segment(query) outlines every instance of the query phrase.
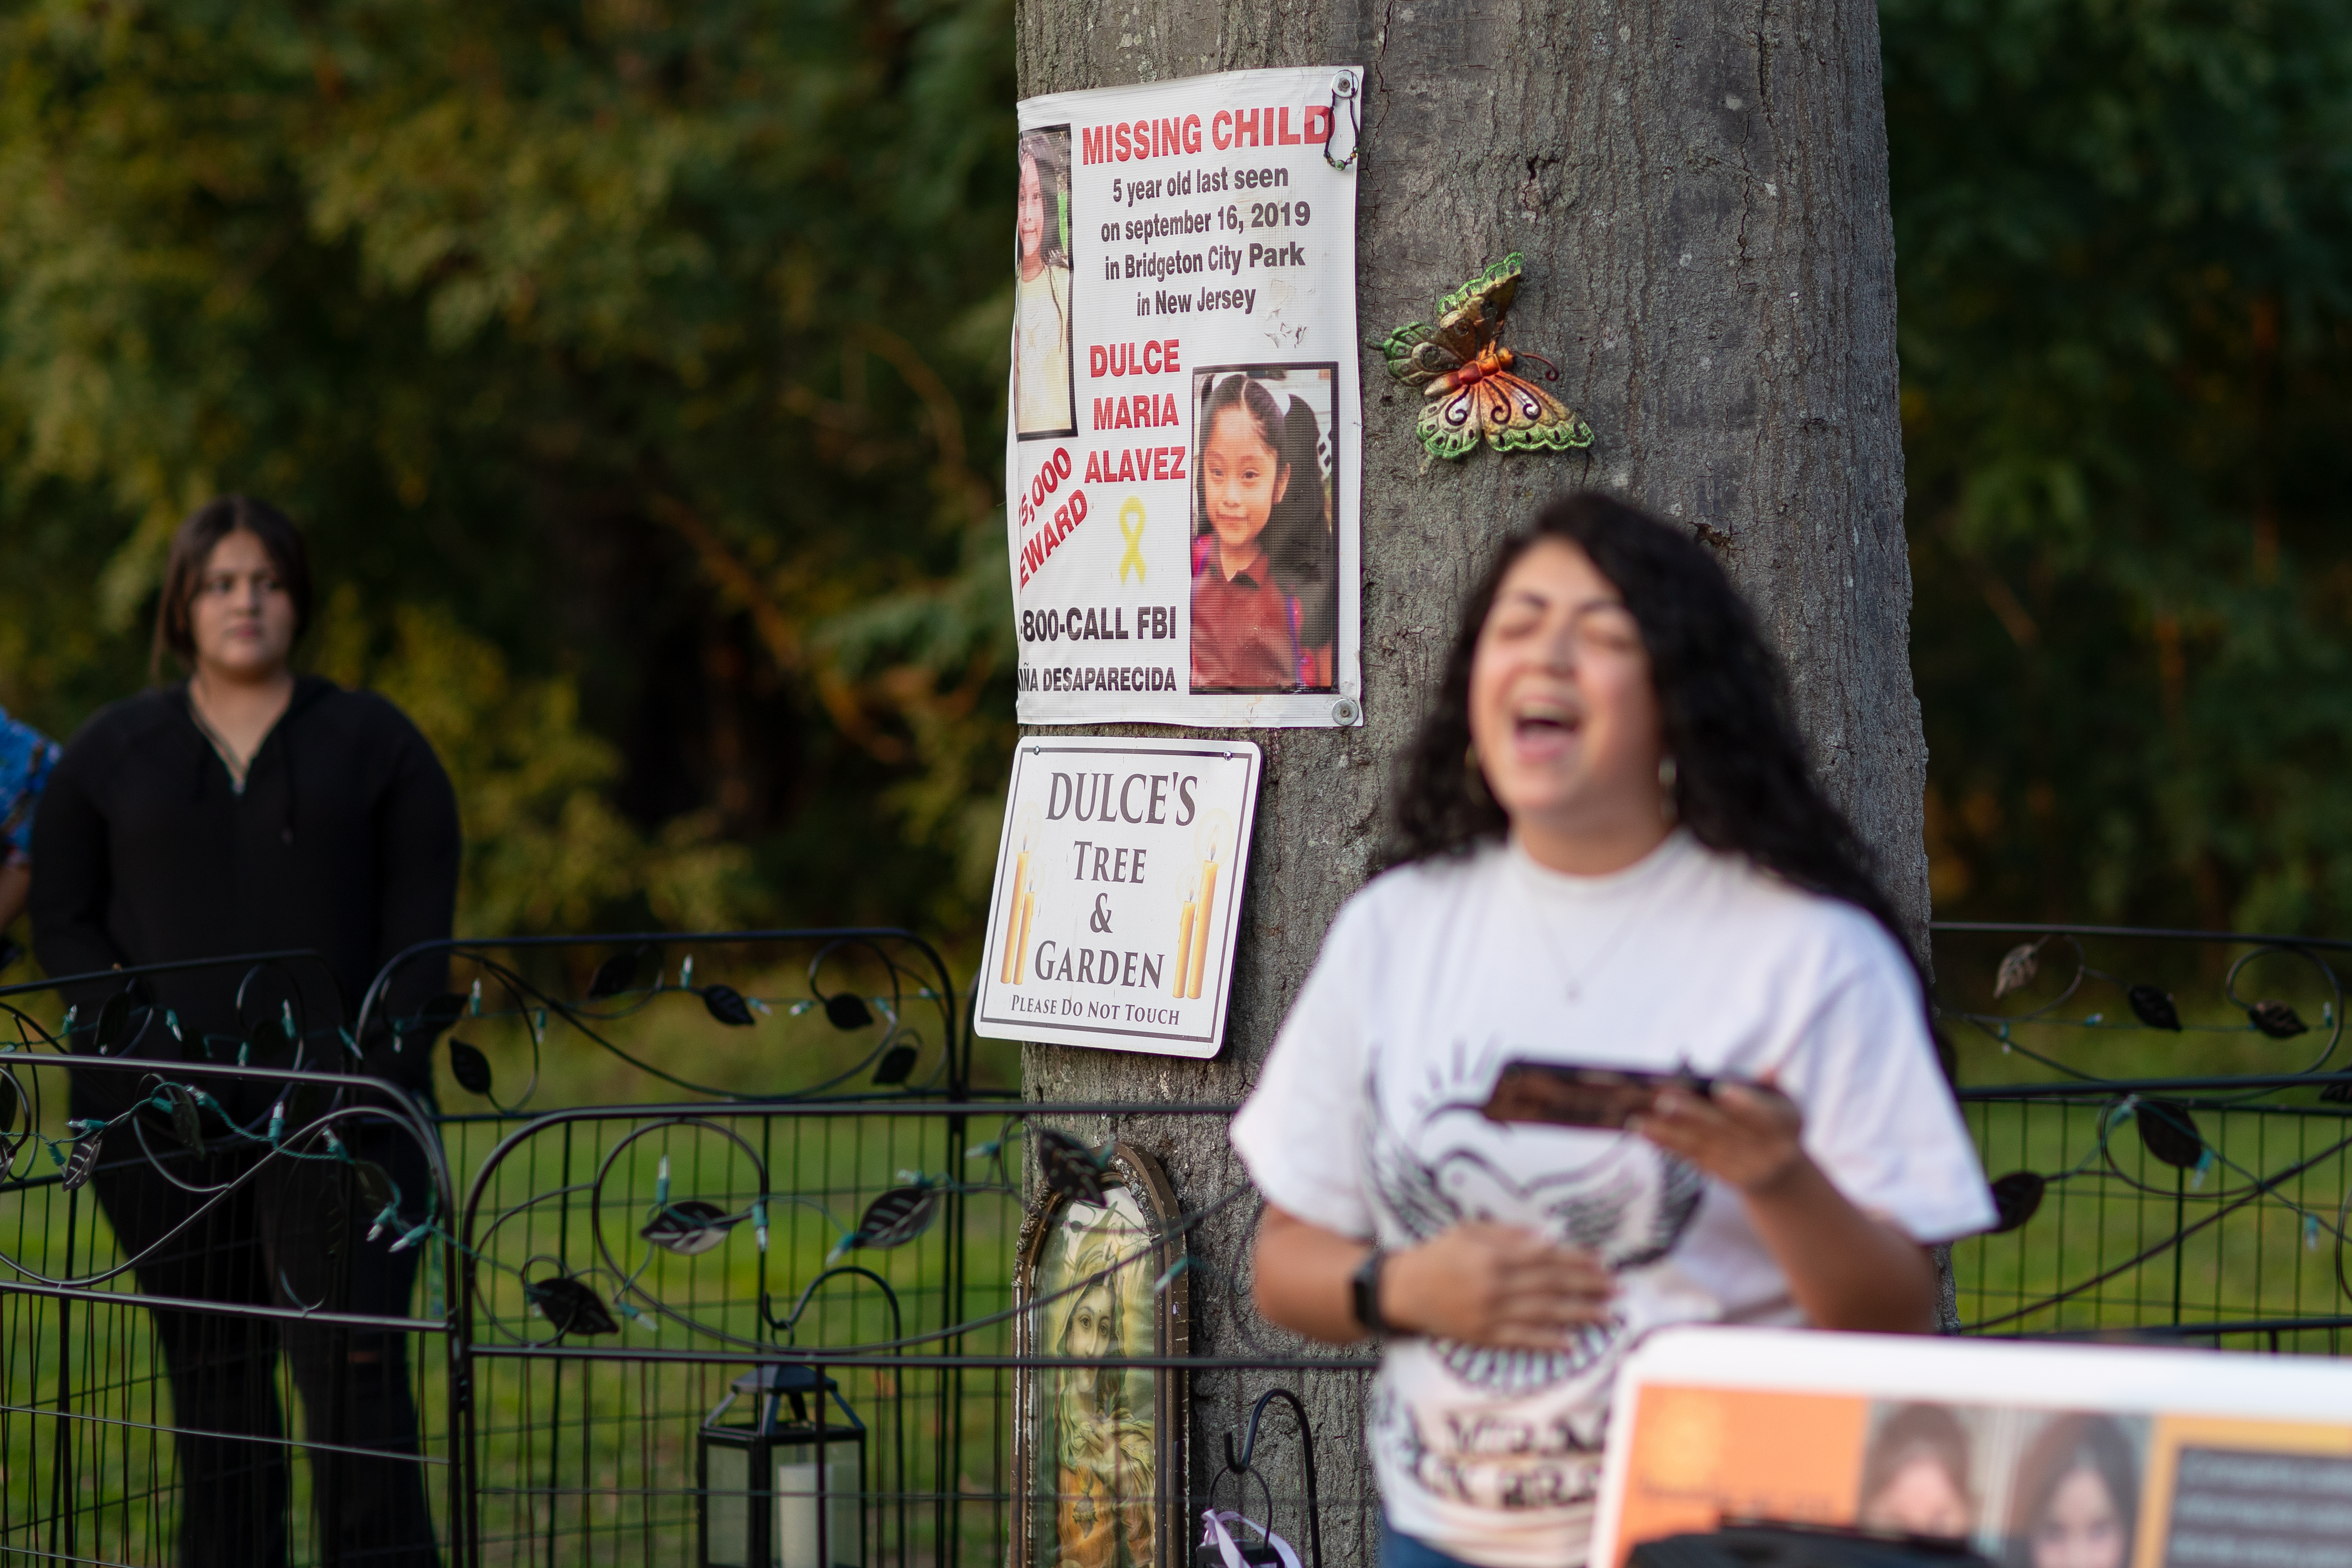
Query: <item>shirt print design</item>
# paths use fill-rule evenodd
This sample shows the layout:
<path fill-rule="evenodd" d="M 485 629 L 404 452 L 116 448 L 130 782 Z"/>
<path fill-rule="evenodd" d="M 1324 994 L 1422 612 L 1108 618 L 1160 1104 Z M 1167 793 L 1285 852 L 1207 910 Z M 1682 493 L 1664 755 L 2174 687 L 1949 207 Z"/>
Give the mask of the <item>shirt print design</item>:
<path fill-rule="evenodd" d="M 1377 1057 L 1368 1082 L 1367 1166 L 1377 1199 L 1397 1229 L 1422 1242 L 1466 1219 L 1520 1225 L 1558 1242 L 1590 1248 L 1620 1274 L 1663 1260 L 1688 1228 L 1705 1190 L 1702 1172 L 1635 1135 L 1492 1123 L 1480 1111 L 1506 1058 L 1534 1054 L 1525 1050 L 1459 1046 L 1427 1064 L 1419 1082 L 1383 1090 Z M 1601 1434 L 1577 1432 L 1560 1412 L 1530 1420 L 1501 1406 L 1447 1414 L 1441 1432 L 1423 1432 L 1403 1408 L 1382 1411 L 1374 1423 L 1375 1434 L 1393 1446 L 1390 1459 L 1436 1494 L 1507 1508 L 1555 1507 L 1588 1497 Z M 1618 1314 L 1581 1331 L 1559 1351 L 1497 1349 L 1433 1338 L 1427 1350 L 1452 1376 L 1485 1399 L 1507 1401 L 1539 1395 L 1569 1382 L 1606 1378 L 1629 1347 L 1626 1318 Z"/>

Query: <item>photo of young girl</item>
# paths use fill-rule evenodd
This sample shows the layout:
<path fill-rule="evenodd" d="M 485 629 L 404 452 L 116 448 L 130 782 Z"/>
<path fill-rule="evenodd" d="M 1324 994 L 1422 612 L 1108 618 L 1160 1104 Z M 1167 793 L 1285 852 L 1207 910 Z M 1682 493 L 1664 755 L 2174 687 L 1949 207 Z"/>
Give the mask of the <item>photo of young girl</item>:
<path fill-rule="evenodd" d="M 1013 416 L 1016 438 L 1076 435 L 1073 399 L 1070 164 L 1067 126 L 1028 132 L 1018 142 L 1019 184 L 1016 209 L 1016 298 L 1013 365 Z"/>
<path fill-rule="evenodd" d="M 1335 365 L 1216 367 L 1196 372 L 1193 522 L 1192 549 L 1191 689 L 1195 692 L 1307 692 L 1333 690 L 1337 610 L 1337 560 L 1331 429 L 1335 414 Z"/>
<path fill-rule="evenodd" d="M 2141 1454 L 2132 1429 L 2144 1434 L 2147 1421 L 2084 1413 L 2053 1416 L 2032 1437 L 2017 1469 L 2011 1496 L 2006 1568 L 2126 1568 L 2131 1562 L 2139 1509 Z"/>
<path fill-rule="evenodd" d="M 1961 1416 L 1946 1405 L 1912 1403 L 1879 1408 L 1863 1466 L 1856 1521 L 1864 1530 L 1894 1534 L 1961 1540 L 1970 1537 L 1977 1524 L 1976 1497 L 1971 1482 L 1971 1435 Z"/>

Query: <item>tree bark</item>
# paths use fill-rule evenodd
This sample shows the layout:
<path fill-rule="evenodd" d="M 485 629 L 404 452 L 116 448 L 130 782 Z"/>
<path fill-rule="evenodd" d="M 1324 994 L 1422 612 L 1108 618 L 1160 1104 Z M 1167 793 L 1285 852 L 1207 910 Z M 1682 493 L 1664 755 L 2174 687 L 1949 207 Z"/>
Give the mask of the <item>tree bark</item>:
<path fill-rule="evenodd" d="M 1910 582 L 1903 524 L 1892 239 L 1876 16 L 1871 0 L 1579 0 L 1565 5 L 1497 0 L 1017 0 L 1017 52 L 1024 96 L 1258 67 L 1360 63 L 1368 68 L 1359 194 L 1359 337 L 1429 316 L 1440 294 L 1512 249 L 1527 258 L 1507 341 L 1560 364 L 1560 392 L 1597 432 L 1589 454 L 1424 465 L 1410 427 L 1419 400 L 1364 355 L 1364 728 L 1253 733 L 1267 754 L 1223 1055 L 1211 1063 L 1034 1046 L 1024 1052 L 1025 1092 L 1034 1099 L 1234 1100 L 1244 1095 L 1338 907 L 1362 882 L 1381 836 L 1396 758 L 1434 691 L 1458 605 L 1495 539 L 1561 488 L 1601 485 L 1698 531 L 1754 602 L 1788 666 L 1799 716 L 1831 793 L 1855 821 L 1923 955 L 1928 904 L 1922 827 L 1925 745 L 1907 660 Z M 1360 1442 L 1360 1390 L 1356 1380 L 1263 1374 L 1204 1377 L 1195 1386 L 1192 1488 L 1202 1492 L 1248 1400 L 1276 1383 L 1303 1387 L 1321 1441 L 1326 1555 L 1333 1564 L 1371 1562 L 1378 1524 Z M 1246 1252 L 1255 1204 L 1238 1205 L 1196 1236 L 1196 1354 L 1300 1349 L 1248 1311 Z M 1134 1117 L 1116 1129 L 1160 1156 L 1183 1204 L 1205 1203 L 1242 1178 L 1217 1120 Z"/>

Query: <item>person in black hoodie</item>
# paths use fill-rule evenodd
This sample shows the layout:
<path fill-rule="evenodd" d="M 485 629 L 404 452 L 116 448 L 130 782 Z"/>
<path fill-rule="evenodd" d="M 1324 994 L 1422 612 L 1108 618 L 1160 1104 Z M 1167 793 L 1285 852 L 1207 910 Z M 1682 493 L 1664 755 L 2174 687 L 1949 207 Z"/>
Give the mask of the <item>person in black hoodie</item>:
<path fill-rule="evenodd" d="M 302 539 L 287 517 L 259 500 L 230 495 L 186 518 L 173 538 L 153 635 L 155 671 L 173 658 L 189 674 L 106 708 L 79 729 L 49 779 L 37 821 L 32 907 L 36 956 L 51 977 L 288 948 L 314 950 L 327 962 L 279 966 L 259 1007 L 239 965 L 151 978 L 131 1053 L 286 1065 L 344 1048 L 337 1029 L 384 962 L 413 945 L 450 936 L 461 842 L 454 792 L 427 740 L 389 701 L 291 671 L 290 653 L 309 622 L 311 587 Z M 173 1388 L 182 1494 L 180 1562 L 187 1568 L 283 1564 L 289 1557 L 289 1477 L 275 1376 L 281 1340 L 314 1438 L 338 1445 L 316 1490 L 329 1558 L 417 1568 L 436 1563 L 401 1334 L 162 1310 L 153 1315 Z M 101 1152 L 91 1182 L 148 1295 L 408 1316 L 419 1251 L 391 1251 L 396 1229 L 363 1242 L 374 1215 L 316 1162 L 262 1157 L 259 1145 L 208 1114 L 201 1154 L 151 1160 L 173 1142 L 152 1134 Z M 388 1126 L 347 1124 L 350 1152 L 387 1170 L 412 1212 L 429 1183 L 422 1152 Z M 429 1094 L 429 1033 L 358 1040 L 362 1071 Z M 134 1089 L 133 1075 L 80 1072 L 74 1086 L 75 1114 L 112 1116 Z M 446 983 L 446 962 L 408 965 L 386 1014 L 410 1017 Z M 258 1130 L 270 1107 L 213 1081 L 227 1114 Z M 97 979 L 66 990 L 86 1024 L 118 984 Z M 196 1193 L 246 1177 L 225 1199 Z M 299 1043 L 270 1024 L 294 1016 Z"/>

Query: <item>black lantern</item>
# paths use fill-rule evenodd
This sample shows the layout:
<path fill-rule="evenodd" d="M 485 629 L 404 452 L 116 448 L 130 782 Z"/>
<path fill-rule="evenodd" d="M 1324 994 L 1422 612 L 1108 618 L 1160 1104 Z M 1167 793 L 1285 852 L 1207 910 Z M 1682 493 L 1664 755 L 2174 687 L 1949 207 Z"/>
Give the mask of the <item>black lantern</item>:
<path fill-rule="evenodd" d="M 766 1364 L 735 1378 L 730 1393 L 701 1426 L 698 1441 L 700 1563 L 706 1568 L 859 1568 L 866 1561 L 866 1428 L 842 1399 L 836 1383 L 806 1364 Z M 739 1396 L 749 1396 L 751 1418 L 747 1425 L 725 1420 Z M 827 1401 L 841 1419 L 828 1419 Z"/>

